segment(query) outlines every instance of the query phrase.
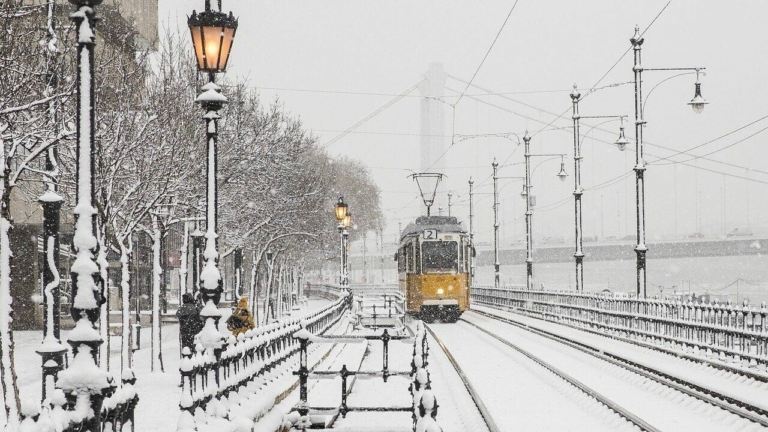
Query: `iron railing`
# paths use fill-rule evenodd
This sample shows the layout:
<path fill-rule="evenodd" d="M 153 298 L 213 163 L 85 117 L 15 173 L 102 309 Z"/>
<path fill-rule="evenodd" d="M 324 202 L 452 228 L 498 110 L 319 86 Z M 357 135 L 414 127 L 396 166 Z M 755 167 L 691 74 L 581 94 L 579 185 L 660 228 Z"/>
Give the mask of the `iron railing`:
<path fill-rule="evenodd" d="M 230 337 L 219 352 L 208 351 L 192 354 L 187 347 L 183 351 L 180 369 L 183 389 L 180 404 L 183 418 L 192 416 L 198 408 L 205 410 L 211 401 L 226 398 L 295 356 L 299 351 L 299 343 L 291 335 L 303 328 L 313 334 L 321 334 L 336 323 L 350 307 L 352 299 L 351 295 L 345 295 L 329 305 L 302 318 L 290 318 L 248 331 L 239 335 L 237 339 Z"/>
<path fill-rule="evenodd" d="M 531 291 L 516 287 L 505 288 L 473 287 L 471 291 L 472 303 L 499 308 L 509 308 L 518 313 L 656 345 L 670 346 L 684 351 L 735 362 L 747 360 L 751 366 L 768 366 L 768 310 L 764 301 L 758 309 L 746 301 L 740 306 L 730 303 L 687 301 L 668 299 L 647 299 L 627 298 L 615 293 L 587 293 L 540 291 Z"/>
<path fill-rule="evenodd" d="M 300 390 L 300 400 L 294 409 L 300 415 L 293 426 L 297 429 L 304 431 L 312 427 L 311 415 L 322 413 L 338 413 L 345 417 L 348 412 L 410 412 L 413 422 L 413 430 L 432 430 L 428 428 L 436 419 L 438 405 L 431 389 L 430 375 L 427 371 L 429 349 L 423 323 L 418 322 L 415 335 L 390 335 L 386 328 L 381 334 L 371 335 L 347 335 L 315 337 L 306 332 L 298 332 L 294 336 L 300 343 L 300 361 L 298 370 L 293 373 L 299 376 Z M 349 370 L 345 363 L 340 370 L 310 371 L 308 363 L 308 348 L 311 343 L 359 343 L 365 341 L 381 341 L 383 345 L 382 370 L 378 371 L 361 371 Z M 411 394 L 412 406 L 369 406 L 361 407 L 347 405 L 348 387 L 348 378 L 357 376 L 382 377 L 385 384 L 389 376 L 409 376 L 411 383 L 409 390 Z M 308 380 L 312 378 L 321 378 L 341 376 L 341 401 L 339 407 L 323 406 L 310 406 L 308 402 Z M 413 355 L 410 370 L 400 371 L 389 370 L 389 342 L 393 340 L 407 341 L 413 340 Z M 434 430 L 440 430 L 438 425 Z"/>

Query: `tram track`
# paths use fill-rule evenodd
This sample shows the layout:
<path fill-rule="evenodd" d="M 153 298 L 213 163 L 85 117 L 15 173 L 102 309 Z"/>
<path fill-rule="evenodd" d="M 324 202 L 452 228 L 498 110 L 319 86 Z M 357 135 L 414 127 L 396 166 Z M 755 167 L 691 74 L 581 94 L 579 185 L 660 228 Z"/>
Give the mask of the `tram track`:
<path fill-rule="evenodd" d="M 620 368 L 687 396 L 764 427 L 768 427 L 768 412 L 762 408 L 737 399 L 733 396 L 715 391 L 684 380 L 648 366 L 640 364 L 616 354 L 604 352 L 597 348 L 555 333 L 532 327 L 516 321 L 485 312 L 475 310 L 470 313 L 475 314 L 488 319 L 510 325 L 522 330 L 558 343 Z M 462 322 L 520 352 L 570 382 L 563 372 L 547 366 L 545 360 L 533 358 L 536 356 L 505 338 L 481 326 L 462 317 Z M 615 411 L 644 430 L 658 430 L 628 410 L 618 405 Z M 604 397 L 603 403 L 610 407 L 614 402 L 608 397 Z M 589 392 L 589 388 L 585 385 L 582 391 Z M 636 424 L 635 418 L 641 422 Z M 578 384 L 571 383 L 581 388 Z"/>
<path fill-rule="evenodd" d="M 519 346 L 499 336 L 494 333 L 483 329 L 461 318 L 461 322 L 467 324 L 480 331 L 531 360 L 565 381 L 588 396 L 594 399 L 630 423 L 642 430 L 649 432 L 660 432 L 661 430 L 650 424 L 630 411 L 608 397 L 593 389 L 577 379 L 556 367 L 550 363 Z M 447 348 L 439 340 L 427 325 L 428 329 L 438 343 L 451 361 L 472 395 L 473 399 L 479 401 L 475 391 L 469 389 L 473 387 L 464 374 L 460 371 L 460 367 L 455 361 Z M 485 420 L 486 412 L 478 406 Z M 489 412 L 487 418 L 491 418 Z"/>
<path fill-rule="evenodd" d="M 501 432 L 490 413 L 490 412 L 482 401 L 474 387 L 469 380 L 465 373 L 447 347 L 431 328 L 428 324 L 424 324 L 431 337 L 435 340 L 446 356 L 459 376 L 461 380 L 478 410 L 483 420 L 488 428 L 489 432 Z"/>

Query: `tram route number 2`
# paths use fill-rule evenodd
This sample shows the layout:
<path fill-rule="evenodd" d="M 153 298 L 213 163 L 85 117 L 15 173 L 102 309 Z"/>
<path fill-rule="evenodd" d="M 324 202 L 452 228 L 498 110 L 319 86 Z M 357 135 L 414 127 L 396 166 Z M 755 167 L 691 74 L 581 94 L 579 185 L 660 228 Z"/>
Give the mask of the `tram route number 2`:
<path fill-rule="evenodd" d="M 428 230 L 424 230 L 423 235 L 425 240 L 436 240 L 437 238 L 437 230 L 433 229 L 426 229 Z"/>

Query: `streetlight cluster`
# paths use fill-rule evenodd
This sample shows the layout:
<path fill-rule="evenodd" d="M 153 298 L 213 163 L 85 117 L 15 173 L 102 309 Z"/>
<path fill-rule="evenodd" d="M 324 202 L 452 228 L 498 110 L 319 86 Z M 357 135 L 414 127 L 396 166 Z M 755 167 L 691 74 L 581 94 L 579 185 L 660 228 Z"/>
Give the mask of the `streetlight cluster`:
<path fill-rule="evenodd" d="M 630 40 L 634 51 L 635 120 L 636 162 L 633 169 L 636 175 L 637 221 L 637 243 L 634 248 L 637 256 L 637 297 L 646 296 L 646 261 L 647 247 L 645 243 L 645 195 L 644 186 L 646 165 L 643 154 L 644 102 L 642 91 L 642 71 L 688 71 L 696 73 L 695 91 L 692 100 L 688 104 L 696 114 L 701 113 L 708 103 L 701 94 L 701 77 L 705 68 L 701 67 L 679 68 L 643 68 L 641 61 L 641 51 L 644 40 L 637 26 L 634 35 Z M 572 101 L 573 138 L 574 148 L 574 181 L 575 263 L 576 285 L 577 291 L 583 291 L 583 262 L 584 258 L 582 220 L 582 196 L 584 192 L 581 182 L 581 146 L 584 138 L 579 133 L 580 119 L 605 119 L 620 121 L 619 135 L 615 142 L 616 149 L 623 152 L 629 143 L 625 135 L 624 122 L 627 115 L 582 116 L 579 111 L 579 103 L 582 97 L 575 84 L 574 89 L 569 95 Z M 525 177 L 512 177 L 525 180 L 520 196 L 526 200 L 526 257 L 527 289 L 533 289 L 532 217 L 536 199 L 531 193 L 531 180 L 530 157 L 561 157 L 561 165 L 558 177 L 561 181 L 565 181 L 567 174 L 565 170 L 564 154 L 531 154 L 530 149 L 531 138 L 527 131 L 522 140 L 525 146 Z M 498 238 L 498 165 L 494 159 L 493 165 L 494 197 L 494 253 L 495 287 L 500 285 Z M 472 203 L 472 183 L 470 179 L 470 203 Z M 516 134 L 509 134 L 518 138 L 518 146 L 520 141 Z M 474 235 L 470 226 L 470 236 Z"/>

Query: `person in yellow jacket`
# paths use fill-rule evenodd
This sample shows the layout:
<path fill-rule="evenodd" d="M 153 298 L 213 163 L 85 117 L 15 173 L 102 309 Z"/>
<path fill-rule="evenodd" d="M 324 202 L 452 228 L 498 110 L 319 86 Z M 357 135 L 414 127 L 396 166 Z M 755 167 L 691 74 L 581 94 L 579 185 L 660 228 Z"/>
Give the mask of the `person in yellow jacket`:
<path fill-rule="evenodd" d="M 228 330 L 230 330 L 236 338 L 241 333 L 245 333 L 246 331 L 255 327 L 253 317 L 251 313 L 248 309 L 247 299 L 245 297 L 241 297 L 236 308 L 226 322 Z"/>

